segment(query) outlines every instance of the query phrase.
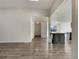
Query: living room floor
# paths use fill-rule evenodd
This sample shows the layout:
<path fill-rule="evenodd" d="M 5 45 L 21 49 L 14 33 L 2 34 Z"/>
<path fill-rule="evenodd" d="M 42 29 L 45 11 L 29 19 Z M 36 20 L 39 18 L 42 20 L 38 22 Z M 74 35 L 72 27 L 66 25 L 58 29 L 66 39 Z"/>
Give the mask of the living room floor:
<path fill-rule="evenodd" d="M 32 43 L 0 43 L 0 59 L 72 59 L 71 56 L 72 58 L 71 54 L 72 56 L 71 51 L 72 51 L 71 48 L 71 41 L 68 40 L 68 43 L 67 40 L 65 44 L 56 44 L 48 43 L 47 44 L 48 40 L 39 38 L 34 38 L 36 39 L 33 39 Z"/>

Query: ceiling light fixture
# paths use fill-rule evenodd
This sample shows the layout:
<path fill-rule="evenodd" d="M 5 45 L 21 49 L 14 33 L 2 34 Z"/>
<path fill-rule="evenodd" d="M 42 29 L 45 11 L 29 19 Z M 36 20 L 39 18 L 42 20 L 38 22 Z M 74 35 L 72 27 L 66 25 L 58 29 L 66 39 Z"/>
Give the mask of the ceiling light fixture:
<path fill-rule="evenodd" d="M 30 0 L 28 1 L 33 1 L 38 2 L 40 0 Z"/>

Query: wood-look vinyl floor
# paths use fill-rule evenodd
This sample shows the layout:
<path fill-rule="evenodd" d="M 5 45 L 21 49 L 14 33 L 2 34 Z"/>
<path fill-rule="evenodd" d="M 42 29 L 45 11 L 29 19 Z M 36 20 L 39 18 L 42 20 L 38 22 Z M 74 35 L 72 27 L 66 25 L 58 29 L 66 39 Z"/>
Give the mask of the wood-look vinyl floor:
<path fill-rule="evenodd" d="M 32 43 L 1 43 L 0 46 L 0 59 L 72 59 L 71 56 L 71 44 L 69 41 L 67 44 L 67 42 L 64 44 L 50 44 L 52 43 L 48 44 L 46 39 L 35 38 Z"/>

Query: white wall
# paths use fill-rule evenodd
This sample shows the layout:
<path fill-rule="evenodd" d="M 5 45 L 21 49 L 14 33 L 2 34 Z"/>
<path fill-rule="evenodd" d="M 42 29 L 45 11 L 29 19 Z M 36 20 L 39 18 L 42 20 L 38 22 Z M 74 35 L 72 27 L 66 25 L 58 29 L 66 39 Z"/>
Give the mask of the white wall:
<path fill-rule="evenodd" d="M 48 28 L 49 24 L 48 25 L 49 20 L 48 17 L 43 17 L 41 23 L 41 38 L 47 38 L 48 41 L 49 37 L 49 26 Z"/>
<path fill-rule="evenodd" d="M 43 21 L 41 23 L 41 36 L 42 38 L 46 38 L 47 36 L 47 19 L 43 19 Z"/>
<path fill-rule="evenodd" d="M 34 22 L 32 16 L 31 19 L 31 39 L 34 39 Z"/>
<path fill-rule="evenodd" d="M 54 26 L 56 23 L 56 25 L 58 28 L 58 30 L 57 28 L 58 32 L 62 32 L 60 31 L 64 32 L 68 32 L 66 31 L 71 32 L 71 28 L 72 16 L 72 5 L 71 0 L 65 0 L 60 4 L 62 5 L 59 5 L 55 11 L 51 14 L 50 19 L 51 19 L 50 22 L 51 22 L 50 26 Z M 62 30 L 65 29 L 64 31 Z M 59 26 L 59 24 L 60 24 L 60 25 Z M 69 26 L 68 27 L 68 25 L 69 25 Z M 59 28 L 59 27 L 60 27 L 61 28 Z"/>
<path fill-rule="evenodd" d="M 38 16 L 36 15 L 43 16 L 47 16 L 47 15 L 46 11 L 40 10 L 33 10 L 19 9 L 0 9 L 0 42 L 31 42 L 32 38 L 31 40 L 31 16 L 35 16 L 33 15 Z"/>

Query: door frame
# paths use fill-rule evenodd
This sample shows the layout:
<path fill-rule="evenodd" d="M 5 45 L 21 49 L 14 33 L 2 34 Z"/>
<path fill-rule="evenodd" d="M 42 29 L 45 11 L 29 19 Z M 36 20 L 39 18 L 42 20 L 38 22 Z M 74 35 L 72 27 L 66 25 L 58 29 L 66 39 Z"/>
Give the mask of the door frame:
<path fill-rule="evenodd" d="M 49 24 L 49 17 L 37 16 L 31 16 L 31 22 L 30 20 L 31 24 L 31 40 L 34 39 L 34 27 L 33 22 L 34 24 L 33 20 L 35 19 L 32 18 L 36 17 L 39 17 L 45 20 L 47 20 L 47 39 L 49 39 L 49 27 L 50 29 Z"/>

